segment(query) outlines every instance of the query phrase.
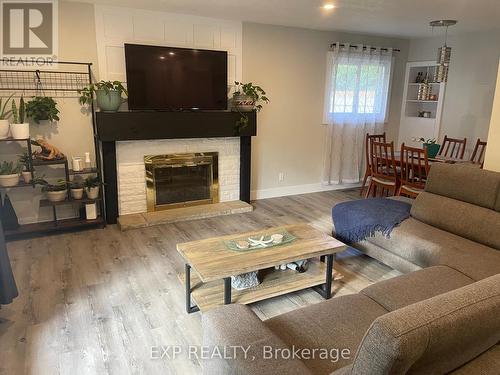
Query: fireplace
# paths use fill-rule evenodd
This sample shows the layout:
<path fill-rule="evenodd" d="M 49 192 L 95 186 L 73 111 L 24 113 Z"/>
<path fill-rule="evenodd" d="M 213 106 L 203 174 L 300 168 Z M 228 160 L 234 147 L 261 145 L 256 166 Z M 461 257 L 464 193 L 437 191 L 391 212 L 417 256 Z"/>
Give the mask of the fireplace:
<path fill-rule="evenodd" d="M 208 152 L 206 153 L 190 153 L 158 155 L 144 155 L 144 160 L 146 172 L 146 188 L 147 210 L 152 211 L 203 204 L 219 202 L 218 169 L 218 152 Z"/>

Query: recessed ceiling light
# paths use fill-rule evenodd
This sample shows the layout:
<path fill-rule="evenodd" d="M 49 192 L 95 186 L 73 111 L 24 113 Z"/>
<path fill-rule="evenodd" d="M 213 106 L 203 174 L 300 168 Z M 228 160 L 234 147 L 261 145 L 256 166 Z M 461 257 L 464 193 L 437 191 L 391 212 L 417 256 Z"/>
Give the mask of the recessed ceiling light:
<path fill-rule="evenodd" d="M 335 5 L 330 3 L 326 3 L 328 4 L 324 4 L 323 7 L 324 9 L 329 10 L 334 9 L 335 7 Z"/>

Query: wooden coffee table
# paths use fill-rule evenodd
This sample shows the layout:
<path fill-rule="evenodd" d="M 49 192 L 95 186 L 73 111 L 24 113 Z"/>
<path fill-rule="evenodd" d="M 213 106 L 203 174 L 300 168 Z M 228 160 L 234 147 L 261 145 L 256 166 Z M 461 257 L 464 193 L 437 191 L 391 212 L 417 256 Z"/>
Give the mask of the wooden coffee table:
<path fill-rule="evenodd" d="M 177 244 L 177 249 L 185 261 L 185 268 L 186 308 L 187 312 L 206 311 L 224 304 L 236 303 L 247 304 L 299 290 L 314 287 L 326 299 L 331 298 L 334 254 L 345 250 L 347 246 L 341 242 L 307 224 L 298 224 L 265 229 L 258 231 L 225 236 L 190 242 Z M 285 230 L 296 237 L 295 241 L 280 246 L 239 252 L 228 249 L 223 241 L 239 239 L 263 234 L 278 233 Z M 231 276 L 261 270 L 261 285 L 241 291 L 237 290 L 232 293 Z M 292 270 L 275 270 L 274 266 L 303 259 L 311 259 L 306 272 L 302 273 Z"/>

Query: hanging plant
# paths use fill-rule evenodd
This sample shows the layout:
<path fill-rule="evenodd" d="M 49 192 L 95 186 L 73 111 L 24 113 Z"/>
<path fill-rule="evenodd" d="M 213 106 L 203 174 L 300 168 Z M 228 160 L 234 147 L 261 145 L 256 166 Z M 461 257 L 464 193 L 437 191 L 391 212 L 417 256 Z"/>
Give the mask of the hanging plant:
<path fill-rule="evenodd" d="M 244 112 L 259 111 L 263 108 L 263 104 L 269 103 L 269 99 L 266 95 L 266 92 L 259 86 L 248 83 L 235 82 L 235 91 L 233 94 L 233 101 L 232 110 L 237 112 L 240 114 L 240 118 L 236 123 L 236 130 L 238 134 L 243 129 L 248 126 L 249 119 L 247 114 Z"/>
<path fill-rule="evenodd" d="M 30 101 L 26 104 L 26 113 L 27 117 L 33 119 L 38 125 L 42 121 L 48 120 L 52 122 L 61 120 L 58 115 L 59 111 L 57 107 L 57 101 L 56 103 L 52 97 L 37 96 Z"/>

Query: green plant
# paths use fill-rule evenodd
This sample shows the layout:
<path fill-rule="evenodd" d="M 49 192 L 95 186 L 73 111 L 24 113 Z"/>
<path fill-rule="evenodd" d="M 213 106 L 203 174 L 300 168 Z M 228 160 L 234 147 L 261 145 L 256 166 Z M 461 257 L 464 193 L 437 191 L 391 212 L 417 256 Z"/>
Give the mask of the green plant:
<path fill-rule="evenodd" d="M 44 97 L 36 96 L 26 104 L 26 114 L 28 118 L 32 118 L 38 125 L 42 120 L 59 121 L 60 119 L 58 115 L 59 111 L 57 107 L 57 102 L 55 102 L 53 98 L 49 97 Z"/>
<path fill-rule="evenodd" d="M 437 142 L 438 141 L 434 138 L 426 139 L 422 137 L 418 138 L 413 138 L 413 141 L 416 142 L 421 142 L 425 144 L 436 144 Z"/>
<path fill-rule="evenodd" d="M 102 79 L 99 83 L 91 84 L 77 92 L 81 95 L 78 102 L 82 105 L 91 104 L 93 100 L 95 92 L 99 90 L 104 90 L 108 95 L 110 91 L 117 91 L 121 94 L 123 93 L 128 97 L 128 92 L 127 90 L 120 81 L 104 81 Z"/>
<path fill-rule="evenodd" d="M 253 100 L 254 104 L 256 110 L 259 111 L 263 108 L 263 104 L 269 103 L 269 99 L 266 95 L 266 92 L 259 86 L 255 85 L 251 82 L 247 83 L 242 83 L 235 80 L 235 90 L 233 94 L 233 101 L 236 97 L 244 95 L 247 96 Z M 248 122 L 249 120 L 248 115 L 243 112 L 236 106 L 235 108 L 240 115 L 240 119 L 236 123 L 236 132 L 239 133 L 243 129 L 248 126 Z"/>
<path fill-rule="evenodd" d="M 15 100 L 12 100 L 12 111 L 11 109 L 14 124 L 21 124 L 25 122 L 26 116 L 26 107 L 25 102 L 23 96 L 21 96 L 19 104 L 19 109 L 17 108 Z"/>
<path fill-rule="evenodd" d="M 11 94 L 6 100 L 4 104 L 2 105 L 3 98 L 0 98 L 0 120 L 5 120 L 9 118 L 12 114 L 12 110 L 6 110 L 9 103 L 9 102 L 14 95 L 15 94 Z"/>
<path fill-rule="evenodd" d="M 6 175 L 19 174 L 21 170 L 22 166 L 20 163 L 18 163 L 3 161 L 0 165 L 0 175 Z"/>
<path fill-rule="evenodd" d="M 30 157 L 27 152 L 22 153 L 24 154 L 18 155 L 19 159 L 18 159 L 20 164 L 24 167 L 26 171 L 29 171 L 31 162 Z"/>
<path fill-rule="evenodd" d="M 101 183 L 98 177 L 94 176 L 88 176 L 84 181 L 84 185 L 85 187 L 91 189 L 89 188 L 97 187 L 101 185 Z"/>
<path fill-rule="evenodd" d="M 42 191 L 45 192 L 49 192 L 62 191 L 67 189 L 67 182 L 63 179 L 59 179 L 55 184 L 51 184 L 44 179 L 42 178 L 35 178 L 33 181 L 35 185 L 41 185 L 42 187 Z"/>
<path fill-rule="evenodd" d="M 84 187 L 84 182 L 79 180 L 75 180 L 68 182 L 70 186 L 71 189 L 80 189 Z"/>

